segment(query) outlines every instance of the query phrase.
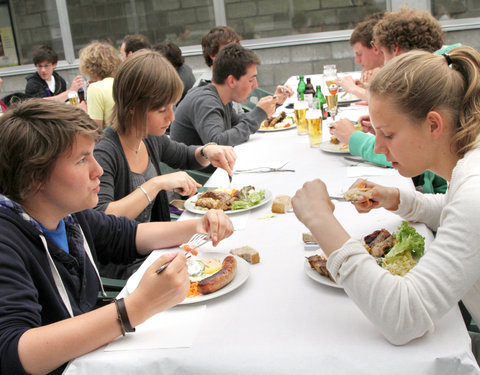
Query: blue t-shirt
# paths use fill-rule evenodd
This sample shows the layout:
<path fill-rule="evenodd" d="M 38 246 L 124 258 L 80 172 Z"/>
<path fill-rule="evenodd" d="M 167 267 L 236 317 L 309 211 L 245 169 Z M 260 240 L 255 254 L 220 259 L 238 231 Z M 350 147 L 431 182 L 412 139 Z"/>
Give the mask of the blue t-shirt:
<path fill-rule="evenodd" d="M 66 232 L 64 219 L 63 221 L 63 218 L 59 223 L 56 230 L 52 231 L 46 229 L 43 225 L 39 223 L 42 228 L 45 235 L 51 240 L 60 248 L 69 253 L 69 249 Z"/>

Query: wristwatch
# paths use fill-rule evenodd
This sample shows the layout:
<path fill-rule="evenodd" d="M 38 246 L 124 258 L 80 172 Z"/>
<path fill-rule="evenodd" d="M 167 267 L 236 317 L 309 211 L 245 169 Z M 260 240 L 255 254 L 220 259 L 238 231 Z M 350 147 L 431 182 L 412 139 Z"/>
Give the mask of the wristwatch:
<path fill-rule="evenodd" d="M 212 145 L 216 145 L 218 144 L 214 142 L 210 142 L 206 144 L 201 147 L 200 151 L 200 155 L 204 158 L 208 160 L 208 156 L 206 154 L 205 156 L 204 150 L 207 146 Z"/>

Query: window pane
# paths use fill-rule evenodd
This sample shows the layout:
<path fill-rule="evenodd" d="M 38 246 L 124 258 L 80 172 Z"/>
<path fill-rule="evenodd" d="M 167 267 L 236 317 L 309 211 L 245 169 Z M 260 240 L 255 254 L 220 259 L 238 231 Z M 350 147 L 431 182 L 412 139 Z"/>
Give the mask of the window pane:
<path fill-rule="evenodd" d="M 432 13 L 436 18 L 440 20 L 455 19 L 476 17 L 480 17 L 480 0 L 431 0 Z"/>
<path fill-rule="evenodd" d="M 47 0 L 33 2 L 29 0 L 16 0 L 10 2 L 11 15 L 16 45 L 20 60 L 20 64 L 28 64 L 32 63 L 31 57 L 32 47 L 41 44 L 46 44 L 52 47 L 58 55 L 60 61 L 64 58 L 64 54 L 57 11 L 55 1 Z"/>
<path fill-rule="evenodd" d="M 76 57 L 78 55 L 78 51 L 92 40 L 111 40 L 115 46 L 119 47 L 125 35 L 138 33 L 147 36 L 152 44 L 169 39 L 181 46 L 200 44 L 202 36 L 210 30 L 215 24 L 212 0 L 186 0 L 182 1 L 166 0 L 67 0 L 67 5 Z"/>
<path fill-rule="evenodd" d="M 338 30 L 354 28 L 357 23 L 369 14 L 386 9 L 386 0 L 346 0 L 342 1 L 330 0 L 225 0 L 226 15 L 228 25 L 232 27 L 245 39 L 252 39 L 296 34 Z"/>

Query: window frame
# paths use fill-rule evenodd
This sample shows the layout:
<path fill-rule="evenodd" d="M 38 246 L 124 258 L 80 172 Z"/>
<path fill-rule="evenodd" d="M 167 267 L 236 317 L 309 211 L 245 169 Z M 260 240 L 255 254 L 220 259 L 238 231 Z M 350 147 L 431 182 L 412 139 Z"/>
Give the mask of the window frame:
<path fill-rule="evenodd" d="M 348 41 L 353 29 L 293 35 L 256 39 L 244 40 L 240 43 L 246 47 L 252 49 L 261 49 L 285 47 L 300 45 Z M 64 49 L 65 60 L 60 60 L 57 65 L 56 70 L 64 70 L 78 68 L 79 64 L 79 60 L 75 56 L 74 48 L 70 25 L 66 0 L 56 0 L 57 12 L 58 12 L 62 41 Z M 476 29 L 480 29 L 480 17 L 470 18 L 445 20 L 439 21 L 444 32 Z M 396 10 L 405 5 L 418 9 L 430 11 L 431 6 L 430 0 L 410 0 L 406 2 L 403 0 L 386 0 L 386 6 L 387 10 Z M 5 77 L 35 72 L 35 67 L 32 63 L 13 67 L 0 68 L 0 76 Z M 227 21 L 224 0 L 212 0 L 216 25 L 225 25 Z M 181 46 L 183 56 L 197 56 L 202 54 L 201 45 Z"/>

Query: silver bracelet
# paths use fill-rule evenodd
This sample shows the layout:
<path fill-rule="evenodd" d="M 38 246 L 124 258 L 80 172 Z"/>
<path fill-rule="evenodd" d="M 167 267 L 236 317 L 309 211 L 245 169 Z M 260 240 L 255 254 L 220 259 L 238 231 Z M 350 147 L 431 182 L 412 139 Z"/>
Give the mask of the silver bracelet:
<path fill-rule="evenodd" d="M 153 202 L 152 201 L 149 195 L 145 189 L 141 186 L 137 187 L 142 190 L 141 191 L 145 194 L 145 195 L 148 200 L 149 204 Z"/>
<path fill-rule="evenodd" d="M 204 158 L 208 160 L 209 160 L 207 155 L 205 155 L 204 150 L 207 146 L 212 145 L 216 145 L 218 144 L 214 142 L 210 142 L 202 146 L 202 148 L 200 150 L 200 155 Z"/>

